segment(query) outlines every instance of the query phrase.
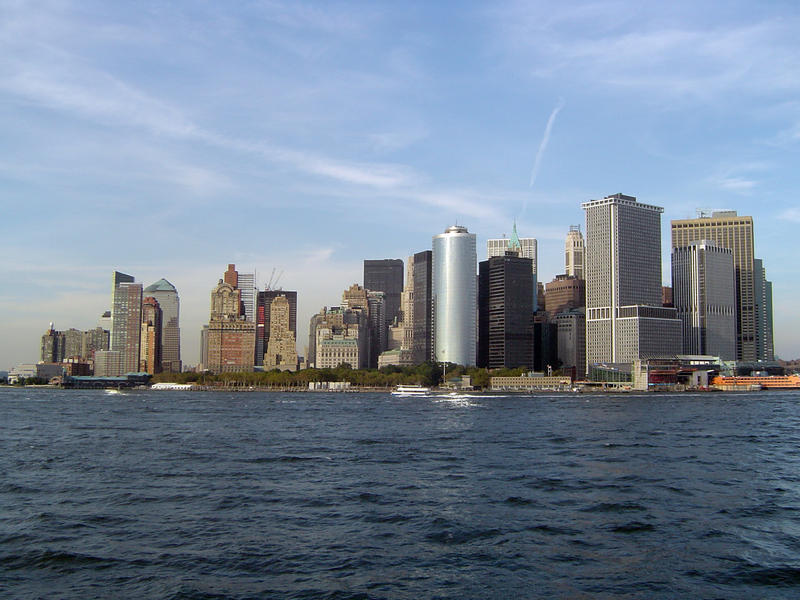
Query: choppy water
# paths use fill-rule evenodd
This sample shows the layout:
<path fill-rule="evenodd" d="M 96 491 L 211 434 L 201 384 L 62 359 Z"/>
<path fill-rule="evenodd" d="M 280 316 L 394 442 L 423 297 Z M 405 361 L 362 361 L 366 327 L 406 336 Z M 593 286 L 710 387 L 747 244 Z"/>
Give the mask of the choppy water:
<path fill-rule="evenodd" d="M 800 393 L 623 396 L 477 397 L 452 400 L 400 399 L 378 394 L 300 394 L 140 392 L 114 397 L 98 391 L 0 390 L 0 596 L 16 598 L 569 598 L 800 598 Z"/>

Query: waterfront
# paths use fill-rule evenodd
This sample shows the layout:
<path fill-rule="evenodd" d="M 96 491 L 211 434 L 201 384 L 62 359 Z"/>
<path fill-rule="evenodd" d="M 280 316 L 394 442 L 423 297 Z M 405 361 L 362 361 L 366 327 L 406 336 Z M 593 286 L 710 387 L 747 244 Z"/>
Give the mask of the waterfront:
<path fill-rule="evenodd" d="M 295 598 L 706 597 L 710 598 L 797 597 L 800 585 L 800 393 L 708 394 L 482 396 L 446 398 L 393 398 L 389 394 L 128 392 L 34 390 L 0 389 L 0 596 L 20 598 Z"/>

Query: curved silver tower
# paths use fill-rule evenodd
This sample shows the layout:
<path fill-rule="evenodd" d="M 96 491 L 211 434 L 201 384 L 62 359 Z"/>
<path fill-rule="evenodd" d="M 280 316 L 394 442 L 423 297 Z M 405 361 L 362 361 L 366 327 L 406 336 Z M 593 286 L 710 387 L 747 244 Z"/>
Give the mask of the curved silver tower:
<path fill-rule="evenodd" d="M 432 290 L 434 345 L 434 360 L 440 362 L 450 362 L 462 365 L 472 366 L 476 364 L 477 273 L 476 234 L 470 234 L 465 227 L 455 225 L 446 229 L 444 233 L 433 237 L 432 251 Z"/>

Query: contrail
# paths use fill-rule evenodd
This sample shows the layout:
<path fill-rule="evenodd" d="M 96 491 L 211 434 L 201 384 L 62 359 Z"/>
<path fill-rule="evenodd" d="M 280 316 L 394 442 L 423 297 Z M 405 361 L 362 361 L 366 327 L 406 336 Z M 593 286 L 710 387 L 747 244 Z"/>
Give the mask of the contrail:
<path fill-rule="evenodd" d="M 541 160 L 548 145 L 553 125 L 558 114 L 564 105 L 563 99 L 560 99 L 557 105 L 552 112 L 547 122 L 543 137 L 536 155 L 531 175 L 530 183 L 529 187 L 532 188 L 538 175 Z"/>

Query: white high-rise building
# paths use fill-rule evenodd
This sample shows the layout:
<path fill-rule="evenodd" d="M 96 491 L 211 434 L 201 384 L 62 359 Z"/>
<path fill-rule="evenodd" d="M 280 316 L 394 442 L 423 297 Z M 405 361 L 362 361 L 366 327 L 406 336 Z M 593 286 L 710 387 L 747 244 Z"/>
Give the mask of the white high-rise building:
<path fill-rule="evenodd" d="M 585 258 L 587 322 L 586 355 L 588 365 L 599 363 L 628 363 L 641 359 L 673 356 L 681 352 L 681 322 L 677 318 L 675 308 L 663 308 L 661 297 L 661 239 L 660 218 L 663 208 L 637 202 L 635 197 L 617 194 L 601 199 L 582 203 L 586 216 L 586 245 Z"/>
<path fill-rule="evenodd" d="M 134 277 L 126 274 L 114 271 L 112 275 L 112 298 L 110 344 L 110 350 L 119 353 L 119 364 L 120 372 L 115 375 L 123 375 L 130 372 L 138 372 L 139 368 L 142 292 L 142 285 L 134 282 Z"/>
<path fill-rule="evenodd" d="M 683 354 L 716 355 L 724 360 L 736 360 L 736 285 L 732 250 L 720 247 L 711 240 L 692 241 L 688 246 L 672 248 L 672 272 L 673 304 L 683 325 Z"/>
<path fill-rule="evenodd" d="M 477 322 L 477 268 L 476 235 L 469 233 L 466 227 L 455 225 L 446 229 L 444 233 L 433 237 L 432 252 L 432 297 L 434 352 L 434 361 L 472 366 L 476 365 Z"/>
<path fill-rule="evenodd" d="M 569 276 L 574 276 L 580 279 L 584 279 L 584 256 L 585 246 L 583 237 L 581 233 L 579 225 L 571 225 L 565 243 L 565 274 Z"/>
<path fill-rule="evenodd" d="M 241 301 L 244 307 L 245 320 L 255 322 L 257 290 L 255 282 L 255 273 L 238 273 L 238 288 L 240 292 Z"/>

